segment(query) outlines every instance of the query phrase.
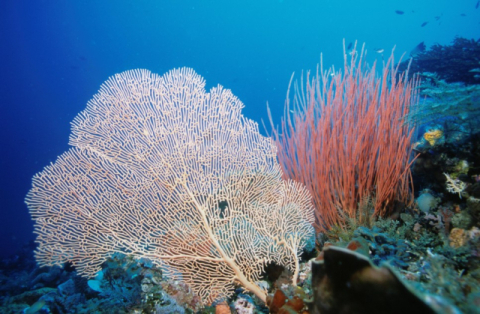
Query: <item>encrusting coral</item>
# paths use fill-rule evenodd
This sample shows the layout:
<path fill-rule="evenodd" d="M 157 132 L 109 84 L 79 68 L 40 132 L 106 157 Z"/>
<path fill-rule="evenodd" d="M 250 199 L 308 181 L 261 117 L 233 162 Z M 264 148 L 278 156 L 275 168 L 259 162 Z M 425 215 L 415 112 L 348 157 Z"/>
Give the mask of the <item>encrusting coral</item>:
<path fill-rule="evenodd" d="M 432 129 L 434 130 L 430 130 L 424 133 L 423 138 L 432 146 L 434 146 L 437 141 L 441 138 L 443 137 L 443 131 L 440 129 Z"/>

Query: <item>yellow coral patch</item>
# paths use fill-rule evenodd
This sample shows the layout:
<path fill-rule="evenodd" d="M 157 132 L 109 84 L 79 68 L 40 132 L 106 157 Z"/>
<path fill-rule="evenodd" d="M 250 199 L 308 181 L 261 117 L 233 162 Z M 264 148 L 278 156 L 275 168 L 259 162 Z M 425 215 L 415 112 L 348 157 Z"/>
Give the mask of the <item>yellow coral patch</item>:
<path fill-rule="evenodd" d="M 430 131 L 429 131 L 424 134 L 423 136 L 426 141 L 428 141 L 431 146 L 434 146 L 437 140 L 441 138 L 443 135 L 443 131 L 438 129 Z"/>

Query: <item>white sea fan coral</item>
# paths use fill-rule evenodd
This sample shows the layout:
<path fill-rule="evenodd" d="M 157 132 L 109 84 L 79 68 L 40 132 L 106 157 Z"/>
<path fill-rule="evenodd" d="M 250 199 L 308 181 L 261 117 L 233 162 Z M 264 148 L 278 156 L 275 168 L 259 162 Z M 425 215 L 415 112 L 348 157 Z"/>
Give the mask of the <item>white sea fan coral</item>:
<path fill-rule="evenodd" d="M 257 124 L 241 115 L 242 104 L 230 91 L 218 86 L 205 93 L 204 79 L 189 68 L 181 68 L 160 76 L 145 70 L 134 70 L 118 74 L 106 81 L 84 110 L 73 121 L 70 142 L 74 147 L 60 156 L 56 162 L 34 176 L 32 188 L 25 199 L 36 226 L 38 246 L 35 257 L 40 265 L 59 265 L 70 261 L 82 275 L 93 277 L 101 268 L 102 263 L 114 252 L 128 253 L 138 258 L 148 258 L 173 279 L 183 280 L 206 302 L 231 295 L 236 281 L 265 301 L 266 293 L 256 285 L 266 263 L 275 262 L 290 269 L 296 278 L 298 274 L 298 259 L 307 238 L 313 235 L 314 214 L 309 193 L 303 186 L 292 181 L 283 181 L 273 141 L 259 133 Z"/>
<path fill-rule="evenodd" d="M 446 187 L 447 191 L 454 194 L 456 193 L 458 194 L 460 198 L 462 198 L 462 194 L 467 186 L 468 185 L 464 182 L 458 179 L 453 179 L 446 173 L 443 174 L 446 176 L 447 182 L 446 180 L 447 185 Z"/>

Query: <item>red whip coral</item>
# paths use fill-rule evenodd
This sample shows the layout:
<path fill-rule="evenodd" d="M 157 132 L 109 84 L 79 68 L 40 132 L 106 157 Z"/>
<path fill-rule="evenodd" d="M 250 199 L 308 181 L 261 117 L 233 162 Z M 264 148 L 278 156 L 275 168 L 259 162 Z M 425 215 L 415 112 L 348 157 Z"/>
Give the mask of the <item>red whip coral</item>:
<path fill-rule="evenodd" d="M 370 69 L 366 69 L 362 59 L 363 51 L 359 53 L 354 50 L 349 64 L 345 53 L 345 62 L 344 73 L 336 73 L 320 70 L 312 79 L 307 75 L 305 87 L 302 79 L 300 86 L 296 85 L 293 105 L 288 98 L 281 130 L 274 133 L 279 151 L 278 156 L 286 177 L 302 182 L 306 185 L 312 194 L 316 210 L 316 228 L 322 232 L 334 225 L 343 225 L 346 217 L 356 218 L 359 202 L 369 196 L 373 196 L 375 200 L 375 215 L 384 215 L 391 210 L 395 200 L 412 203 L 410 165 L 412 129 L 401 119 L 409 112 L 411 103 L 417 101 L 416 80 L 409 81 L 405 78 L 397 78 L 397 70 L 393 65 L 393 53 L 384 68 L 381 78 L 375 78 L 375 65 Z"/>

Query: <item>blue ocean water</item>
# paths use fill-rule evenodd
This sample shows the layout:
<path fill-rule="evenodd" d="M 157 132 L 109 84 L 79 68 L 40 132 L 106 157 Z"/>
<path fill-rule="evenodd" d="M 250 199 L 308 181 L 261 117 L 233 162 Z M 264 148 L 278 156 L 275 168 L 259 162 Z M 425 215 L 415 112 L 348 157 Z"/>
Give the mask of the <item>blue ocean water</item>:
<path fill-rule="evenodd" d="M 11 255 L 26 242 L 33 239 L 32 224 L 24 198 L 31 185 L 31 178 L 68 148 L 70 123 L 109 76 L 130 69 L 145 68 L 161 75 L 170 69 L 189 66 L 206 79 L 207 89 L 218 84 L 232 90 L 245 104 L 244 115 L 260 123 L 267 118 L 266 102 L 270 103 L 276 123 L 280 118 L 291 73 L 315 68 L 322 52 L 325 66 L 343 67 L 343 41 L 365 43 L 369 62 L 379 61 L 395 47 L 397 59 L 423 41 L 427 46 L 450 43 L 455 37 L 480 38 L 480 11 L 477 0 L 452 1 L 448 0 L 398 1 L 315 0 L 301 1 L 286 0 L 172 1 L 44 1 L 3 0 L 0 6 L 0 256 Z"/>

